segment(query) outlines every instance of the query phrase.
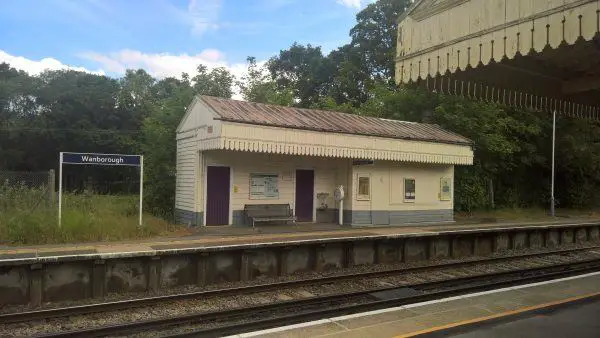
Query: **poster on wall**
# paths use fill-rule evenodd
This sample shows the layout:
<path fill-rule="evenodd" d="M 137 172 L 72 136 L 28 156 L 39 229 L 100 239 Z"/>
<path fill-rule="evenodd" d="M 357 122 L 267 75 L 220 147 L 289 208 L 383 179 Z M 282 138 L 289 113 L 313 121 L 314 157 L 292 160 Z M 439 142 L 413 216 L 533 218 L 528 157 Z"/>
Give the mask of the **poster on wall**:
<path fill-rule="evenodd" d="M 416 197 L 416 182 L 414 178 L 405 178 L 404 181 L 404 198 L 405 202 L 414 202 Z"/>
<path fill-rule="evenodd" d="M 441 178 L 440 183 L 440 200 L 444 201 L 448 201 L 451 200 L 451 179 L 449 178 Z"/>
<path fill-rule="evenodd" d="M 279 198 L 278 179 L 278 174 L 250 174 L 250 199 L 275 199 Z"/>

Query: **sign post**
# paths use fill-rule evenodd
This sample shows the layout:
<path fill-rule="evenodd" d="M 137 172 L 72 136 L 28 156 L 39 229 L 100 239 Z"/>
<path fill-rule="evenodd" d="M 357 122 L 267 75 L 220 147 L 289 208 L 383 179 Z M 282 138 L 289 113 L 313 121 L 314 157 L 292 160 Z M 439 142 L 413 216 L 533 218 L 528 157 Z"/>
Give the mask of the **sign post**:
<path fill-rule="evenodd" d="M 59 187 L 58 208 L 59 208 L 58 215 L 58 221 L 59 227 L 61 227 L 62 215 L 61 210 L 62 212 L 62 185 L 63 187 L 62 181 L 63 173 L 62 175 L 63 161 L 63 154 L 61 151 L 59 158 L 59 164 L 60 162 L 59 170 Z"/>
<path fill-rule="evenodd" d="M 63 164 L 88 165 L 124 166 L 134 166 L 140 168 L 140 182 L 139 221 L 139 225 L 142 226 L 143 204 L 143 156 L 141 155 L 104 154 L 92 153 L 80 153 L 60 152 L 59 159 L 59 184 L 58 213 L 58 224 L 61 228 L 62 220 L 62 175 Z"/>
<path fill-rule="evenodd" d="M 140 156 L 140 166 L 139 164 L 140 170 L 140 188 L 139 195 L 140 193 L 139 203 L 139 225 L 141 228 L 142 224 L 142 220 L 143 200 L 143 184 L 144 180 L 143 167 L 143 156 Z"/>
<path fill-rule="evenodd" d="M 553 113 L 553 118 L 552 141 L 552 157 L 551 164 L 552 162 L 551 179 L 551 200 L 550 211 L 551 217 L 555 217 L 555 197 L 554 193 L 555 187 L 555 155 L 556 133 L 556 110 L 554 110 Z"/>

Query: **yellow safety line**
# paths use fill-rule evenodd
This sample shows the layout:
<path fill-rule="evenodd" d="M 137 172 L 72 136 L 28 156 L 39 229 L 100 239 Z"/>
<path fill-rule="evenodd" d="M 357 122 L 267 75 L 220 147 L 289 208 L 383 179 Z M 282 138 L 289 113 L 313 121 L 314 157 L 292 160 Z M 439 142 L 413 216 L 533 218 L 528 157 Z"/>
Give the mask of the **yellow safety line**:
<path fill-rule="evenodd" d="M 589 294 L 546 303 L 522 308 L 488 316 L 481 317 L 449 324 L 434 327 L 397 336 L 394 338 L 404 338 L 413 337 L 418 335 L 432 333 L 443 330 L 456 327 L 485 321 L 526 312 L 563 304 L 600 295 L 600 292 L 598 292 Z"/>

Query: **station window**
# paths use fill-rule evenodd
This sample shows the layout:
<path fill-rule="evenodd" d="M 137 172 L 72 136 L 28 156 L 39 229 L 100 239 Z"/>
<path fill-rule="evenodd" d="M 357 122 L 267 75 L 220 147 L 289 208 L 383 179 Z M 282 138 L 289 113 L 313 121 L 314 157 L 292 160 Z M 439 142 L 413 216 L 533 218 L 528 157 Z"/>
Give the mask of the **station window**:
<path fill-rule="evenodd" d="M 413 202 L 415 201 L 416 193 L 416 183 L 414 178 L 405 178 L 404 181 L 404 201 L 407 202 Z"/>
<path fill-rule="evenodd" d="M 357 200 L 369 200 L 370 198 L 370 176 L 366 174 L 360 174 L 358 175 L 357 184 Z"/>

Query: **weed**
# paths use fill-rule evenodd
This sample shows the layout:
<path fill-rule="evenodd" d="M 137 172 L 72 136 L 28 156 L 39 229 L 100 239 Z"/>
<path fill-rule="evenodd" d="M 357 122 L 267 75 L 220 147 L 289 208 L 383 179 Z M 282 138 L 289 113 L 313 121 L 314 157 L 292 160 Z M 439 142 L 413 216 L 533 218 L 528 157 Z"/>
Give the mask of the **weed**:
<path fill-rule="evenodd" d="M 145 238 L 173 233 L 181 228 L 164 220 L 145 214 L 142 228 L 138 225 L 139 201 L 137 196 L 121 195 L 63 194 L 63 210 L 61 227 L 58 227 L 58 213 L 56 204 L 46 202 L 48 198 L 47 192 L 42 189 L 32 189 L 24 187 L 8 187 L 0 184 L 0 242 L 7 244 L 44 244 L 125 240 Z"/>

